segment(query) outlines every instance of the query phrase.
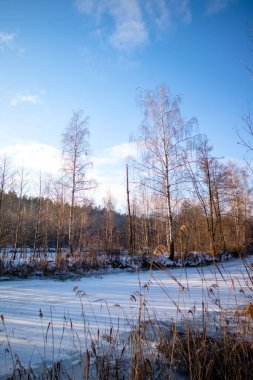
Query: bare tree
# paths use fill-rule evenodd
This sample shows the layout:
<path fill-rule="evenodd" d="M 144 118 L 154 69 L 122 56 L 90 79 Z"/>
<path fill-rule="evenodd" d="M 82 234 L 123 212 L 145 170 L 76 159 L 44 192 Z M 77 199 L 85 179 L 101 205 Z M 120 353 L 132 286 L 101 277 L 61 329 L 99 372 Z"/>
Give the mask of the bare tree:
<path fill-rule="evenodd" d="M 88 140 L 89 139 L 88 118 L 83 116 L 83 111 L 73 112 L 73 115 L 63 135 L 63 146 L 62 161 L 63 165 L 62 167 L 66 186 L 69 192 L 70 211 L 69 218 L 69 245 L 71 254 L 73 254 L 74 246 L 74 214 L 76 204 L 84 199 L 84 194 L 87 190 L 95 187 L 95 182 L 92 180 L 87 178 L 87 169 L 91 166 L 91 162 L 89 158 L 90 148 Z"/>
<path fill-rule="evenodd" d="M 166 85 L 160 85 L 155 91 L 145 90 L 140 91 L 139 96 L 139 103 L 144 112 L 144 119 L 140 129 L 139 141 L 142 152 L 142 161 L 136 165 L 142 177 L 142 184 L 152 190 L 156 195 L 165 199 L 167 203 L 165 207 L 167 228 L 167 245 L 170 249 L 170 258 L 174 261 L 175 249 L 174 220 L 173 200 L 175 193 L 179 191 L 179 187 L 186 181 L 185 174 L 185 162 L 187 159 L 187 154 L 192 147 L 193 143 L 192 130 L 197 121 L 194 118 L 188 121 L 183 120 L 181 113 L 179 96 L 173 97 Z"/>
<path fill-rule="evenodd" d="M 109 191 L 103 201 L 105 209 L 104 218 L 104 230 L 105 248 L 107 252 L 111 253 L 114 247 L 113 248 L 114 238 L 114 233 L 113 235 L 115 224 L 115 201 L 112 195 Z"/>
<path fill-rule="evenodd" d="M 14 173 L 12 169 L 9 161 L 5 155 L 0 162 L 0 250 L 2 246 L 6 246 L 8 238 L 7 238 L 10 228 L 9 224 L 10 222 L 9 217 L 10 211 L 11 195 L 7 193 L 12 189 L 14 181 Z"/>
<path fill-rule="evenodd" d="M 194 168 L 190 164 L 188 167 L 192 181 L 194 193 L 197 197 L 203 210 L 205 217 L 209 240 L 209 248 L 211 253 L 214 254 L 219 250 L 225 251 L 226 247 L 223 230 L 222 222 L 221 201 L 222 195 L 225 191 L 226 181 L 226 171 L 224 166 L 211 154 L 213 147 L 209 145 L 206 136 L 199 143 L 197 151 L 197 159 Z"/>
<path fill-rule="evenodd" d="M 12 170 L 10 168 L 10 163 L 6 156 L 4 156 L 0 163 L 0 209 L 1 211 L 4 195 L 8 190 L 10 190 L 12 183 L 13 185 L 14 174 Z"/>
<path fill-rule="evenodd" d="M 242 145 L 246 150 L 246 155 L 245 160 L 248 167 L 249 167 L 252 173 L 253 169 L 251 165 L 252 163 L 250 159 L 248 154 L 253 152 L 253 122 L 252 115 L 250 111 L 250 106 L 249 109 L 247 113 L 242 117 L 242 123 L 243 123 L 242 127 L 237 129 L 236 132 L 239 139 L 238 144 Z M 252 48 L 253 44 L 253 28 L 251 27 L 248 32 L 249 32 L 250 51 L 253 52 Z M 253 72 L 252 67 L 248 65 L 245 66 L 249 72 L 252 77 Z"/>
<path fill-rule="evenodd" d="M 54 183 L 54 187 L 53 194 L 54 192 L 53 201 L 53 221 L 56 237 L 56 251 L 58 254 L 61 253 L 63 245 L 65 233 L 66 227 L 65 229 L 65 224 L 67 219 L 66 212 L 66 200 L 65 187 L 63 181 L 59 180 Z"/>
<path fill-rule="evenodd" d="M 40 256 L 41 242 L 41 237 L 42 207 L 42 179 L 41 172 L 39 178 L 38 190 L 38 194 L 37 198 L 35 198 L 37 204 L 35 217 L 34 230 L 33 253 L 33 259 L 34 259 L 39 256 Z"/>
<path fill-rule="evenodd" d="M 24 205 L 23 198 L 25 194 L 25 190 L 27 183 L 27 181 L 25 181 L 25 174 L 23 166 L 22 166 L 18 172 L 18 184 L 19 190 L 17 194 L 18 198 L 18 207 L 16 211 L 17 215 L 17 219 L 16 222 L 14 239 L 13 246 L 13 259 L 15 260 L 16 259 L 17 249 L 19 245 L 20 251 L 20 256 L 22 256 L 22 248 L 23 250 L 22 243 L 23 243 L 21 239 L 22 235 L 23 226 L 24 212 Z"/>
<path fill-rule="evenodd" d="M 253 141 L 252 143 L 253 135 L 253 123 L 252 118 L 250 112 L 249 112 L 245 115 L 244 115 L 242 119 L 244 124 L 242 131 L 238 130 L 237 129 L 237 134 L 239 138 L 239 143 L 245 147 L 248 151 L 253 151 Z"/>
<path fill-rule="evenodd" d="M 251 194 L 252 190 L 249 186 L 249 180 L 248 171 L 244 168 L 238 167 L 234 162 L 229 162 L 227 166 L 227 193 L 228 207 L 227 214 L 231 218 L 232 222 L 229 229 L 229 242 L 232 249 L 240 252 L 243 247 L 244 249 L 247 242 L 247 221 L 250 220 L 252 204 Z"/>
<path fill-rule="evenodd" d="M 131 258 L 134 253 L 135 248 L 134 239 L 133 217 L 132 213 L 130 197 L 129 177 L 129 167 L 127 163 L 126 165 L 126 186 L 127 200 L 128 218 L 128 228 L 129 246 L 129 251 L 131 256 Z"/>

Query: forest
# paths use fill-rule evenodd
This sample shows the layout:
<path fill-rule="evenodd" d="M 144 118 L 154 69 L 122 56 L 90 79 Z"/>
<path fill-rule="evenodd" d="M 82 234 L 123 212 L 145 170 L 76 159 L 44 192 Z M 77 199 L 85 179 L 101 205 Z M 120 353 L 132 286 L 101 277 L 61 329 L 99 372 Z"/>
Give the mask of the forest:
<path fill-rule="evenodd" d="M 232 252 L 239 255 L 251 250 L 253 229 L 252 206 L 251 170 L 249 161 L 245 161 L 244 165 L 215 156 L 206 136 L 200 133 L 196 118 L 185 120 L 181 114 L 180 97 L 174 96 L 166 85 L 162 84 L 154 90 L 141 90 L 138 94 L 138 106 L 143 110 L 143 119 L 138 131 L 130 143 L 138 146 L 139 152 L 136 157 L 129 157 L 126 163 L 125 197 L 126 201 L 125 211 L 117 212 L 113 196 L 108 192 L 100 206 L 87 199 L 89 191 L 100 185 L 88 175 L 88 169 L 93 164 L 89 141 L 88 120 L 82 111 L 74 112 L 70 121 L 62 136 L 62 167 L 57 178 L 39 176 L 36 187 L 36 195 L 29 195 L 29 185 L 24 168 L 14 168 L 8 156 L 1 157 L 0 166 L 0 245 L 2 254 L 9 248 L 12 253 L 12 259 L 16 259 L 18 251 L 21 258 L 28 248 L 34 258 L 45 256 L 49 250 L 55 250 L 58 254 L 67 250 L 70 255 L 83 254 L 89 251 L 115 253 L 127 250 L 129 254 L 168 253 L 171 259 L 192 252 L 207 252 L 213 255 L 224 252 Z M 235 133 L 235 138 L 245 147 L 245 151 L 251 148 L 249 139 L 252 135 L 252 125 L 250 116 L 244 119 L 242 132 Z"/>

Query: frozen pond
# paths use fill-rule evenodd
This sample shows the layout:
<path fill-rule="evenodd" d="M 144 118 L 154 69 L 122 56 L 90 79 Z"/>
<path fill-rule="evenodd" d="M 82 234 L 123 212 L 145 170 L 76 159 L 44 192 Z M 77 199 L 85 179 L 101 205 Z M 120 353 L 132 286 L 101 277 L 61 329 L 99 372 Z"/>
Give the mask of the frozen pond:
<path fill-rule="evenodd" d="M 154 318 L 166 320 L 173 318 L 178 319 L 189 314 L 190 309 L 196 313 L 201 312 L 203 305 L 211 311 L 217 311 L 221 309 L 227 311 L 232 308 L 250 302 L 253 294 L 247 271 L 241 260 L 234 259 L 230 261 L 201 268 L 181 268 L 165 271 L 142 272 L 136 273 L 131 272 L 113 273 L 100 276 L 84 277 L 78 280 L 59 281 L 47 279 L 37 279 L 4 281 L 0 281 L 0 314 L 4 316 L 4 323 L 0 320 L 0 362 L 5 364 L 0 366 L 0 375 L 4 375 L 12 366 L 12 354 L 15 359 L 15 353 L 24 365 L 38 365 L 43 358 L 49 361 L 69 357 L 73 351 L 85 350 L 91 339 L 96 339 L 98 327 L 101 331 L 112 328 L 119 332 L 129 330 L 136 319 L 140 299 L 145 301 L 146 306 L 142 309 L 147 318 Z M 78 289 L 86 293 L 77 293 Z M 251 257 L 247 263 L 253 262 Z"/>

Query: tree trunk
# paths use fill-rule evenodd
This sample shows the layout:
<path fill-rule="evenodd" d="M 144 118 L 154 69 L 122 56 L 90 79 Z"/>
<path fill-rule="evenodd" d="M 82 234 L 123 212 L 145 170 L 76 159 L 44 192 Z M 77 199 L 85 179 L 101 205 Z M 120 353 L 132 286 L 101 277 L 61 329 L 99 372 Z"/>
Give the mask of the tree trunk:
<path fill-rule="evenodd" d="M 134 254 L 134 242 L 133 225 L 132 216 L 130 203 L 130 199 L 129 180 L 129 174 L 128 165 L 126 165 L 126 177 L 127 197 L 128 215 L 128 223 L 129 241 L 129 252 L 131 256 Z"/>

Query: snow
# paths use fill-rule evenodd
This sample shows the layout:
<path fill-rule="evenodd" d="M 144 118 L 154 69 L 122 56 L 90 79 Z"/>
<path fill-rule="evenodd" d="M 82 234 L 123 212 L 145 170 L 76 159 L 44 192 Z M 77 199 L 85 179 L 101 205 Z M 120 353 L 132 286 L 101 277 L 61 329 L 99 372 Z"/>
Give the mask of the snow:
<path fill-rule="evenodd" d="M 0 366 L 0 376 L 4 375 L 12 369 L 11 353 L 17 355 L 23 365 L 39 366 L 43 358 L 48 363 L 64 358 L 69 358 L 81 349 L 84 353 L 92 340 L 97 340 L 97 330 L 108 332 L 113 325 L 115 335 L 129 331 L 136 321 L 140 299 L 145 301 L 145 306 L 142 311 L 146 319 L 154 318 L 165 321 L 186 318 L 193 313 L 197 315 L 202 312 L 203 304 L 211 312 L 215 313 L 222 312 L 227 313 L 239 306 L 247 304 L 253 297 L 252 284 L 242 261 L 237 258 L 232 260 L 204 267 L 181 267 L 172 269 L 134 272 L 122 272 L 93 276 L 86 276 L 79 279 L 62 281 L 50 279 L 35 279 L 0 281 L 0 313 L 4 319 L 0 325 L 0 362 L 5 364 Z M 246 263 L 252 263 L 253 259 L 249 258 Z M 40 310 L 43 315 L 39 316 Z"/>

